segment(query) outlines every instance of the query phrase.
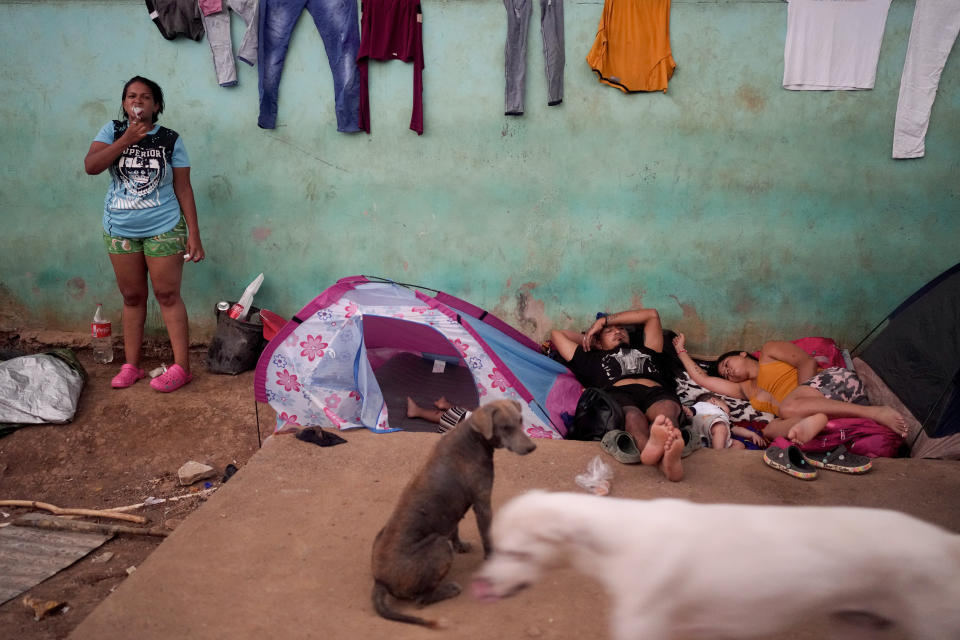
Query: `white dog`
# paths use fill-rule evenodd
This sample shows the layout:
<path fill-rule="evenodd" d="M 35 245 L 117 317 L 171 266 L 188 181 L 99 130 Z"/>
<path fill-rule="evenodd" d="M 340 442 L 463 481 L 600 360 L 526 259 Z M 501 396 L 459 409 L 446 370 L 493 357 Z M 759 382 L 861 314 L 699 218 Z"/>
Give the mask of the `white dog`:
<path fill-rule="evenodd" d="M 836 637 L 881 638 L 892 634 L 918 640 L 960 639 L 960 536 L 895 511 L 848 507 L 795 507 L 698 504 L 675 499 L 639 500 L 534 491 L 513 499 L 495 514 L 492 530 L 494 553 L 479 572 L 473 584 L 474 594 L 486 601 L 508 596 L 536 581 L 541 571 L 569 558 L 575 568 L 600 580 L 612 601 L 611 636 L 617 640 L 664 640 L 672 638 L 747 638 L 772 634 L 791 626 L 822 620 Z"/>

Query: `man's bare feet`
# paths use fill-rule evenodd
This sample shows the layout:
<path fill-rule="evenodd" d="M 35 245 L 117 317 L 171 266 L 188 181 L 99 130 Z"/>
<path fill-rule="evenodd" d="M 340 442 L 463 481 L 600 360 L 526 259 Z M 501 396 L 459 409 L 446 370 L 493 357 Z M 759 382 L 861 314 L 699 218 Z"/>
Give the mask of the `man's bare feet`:
<path fill-rule="evenodd" d="M 677 482 L 683 479 L 683 471 L 681 459 L 681 455 L 684 447 L 684 443 L 682 435 L 680 431 L 672 426 L 671 421 L 665 421 L 670 425 L 671 429 L 664 446 L 664 452 L 661 460 L 658 466 L 666 478 L 671 481 Z"/>
<path fill-rule="evenodd" d="M 641 452 L 641 463 L 648 465 L 653 465 L 659 463 L 663 456 L 667 439 L 673 427 L 669 419 L 662 415 L 658 415 L 650 426 L 650 436 Z"/>
<path fill-rule="evenodd" d="M 905 438 L 908 434 L 908 431 L 905 418 L 899 413 L 891 407 L 885 405 L 873 407 L 875 415 L 872 417 L 875 421 L 889 428 L 898 435 Z"/>
<path fill-rule="evenodd" d="M 442 396 L 433 403 L 435 408 L 441 411 L 446 411 L 454 406 L 444 397 Z"/>
<path fill-rule="evenodd" d="M 810 441 L 825 427 L 828 421 L 826 414 L 818 413 L 802 419 L 790 428 L 787 433 L 787 439 L 796 444 L 800 445 Z"/>

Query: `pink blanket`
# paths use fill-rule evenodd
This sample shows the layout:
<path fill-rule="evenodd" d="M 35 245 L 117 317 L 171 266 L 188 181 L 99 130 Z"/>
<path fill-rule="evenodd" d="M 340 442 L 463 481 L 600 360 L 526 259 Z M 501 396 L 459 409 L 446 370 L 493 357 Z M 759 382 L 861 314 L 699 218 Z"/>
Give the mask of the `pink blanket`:
<path fill-rule="evenodd" d="M 895 457 L 905 440 L 886 427 L 874 421 L 860 418 L 837 418 L 829 421 L 824 429 L 812 440 L 800 446 L 801 450 L 807 452 L 828 452 L 843 443 L 851 453 L 872 457 Z"/>

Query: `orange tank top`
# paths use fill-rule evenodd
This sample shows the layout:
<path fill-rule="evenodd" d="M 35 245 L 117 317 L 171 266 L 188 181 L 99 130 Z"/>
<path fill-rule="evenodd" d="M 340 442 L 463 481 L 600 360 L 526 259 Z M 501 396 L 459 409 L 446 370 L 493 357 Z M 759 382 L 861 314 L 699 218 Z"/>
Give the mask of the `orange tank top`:
<path fill-rule="evenodd" d="M 587 56 L 586 60 L 601 82 L 620 89 L 625 92 L 648 91 L 665 91 L 676 66 L 672 57 L 669 39 L 669 21 L 671 0 L 606 0 L 593 46 Z"/>
<path fill-rule="evenodd" d="M 760 364 L 756 381 L 758 392 L 750 398 L 751 405 L 758 410 L 775 414 L 779 414 L 779 406 L 785 397 L 799 385 L 797 369 L 790 364 L 780 361 L 775 361 Z"/>

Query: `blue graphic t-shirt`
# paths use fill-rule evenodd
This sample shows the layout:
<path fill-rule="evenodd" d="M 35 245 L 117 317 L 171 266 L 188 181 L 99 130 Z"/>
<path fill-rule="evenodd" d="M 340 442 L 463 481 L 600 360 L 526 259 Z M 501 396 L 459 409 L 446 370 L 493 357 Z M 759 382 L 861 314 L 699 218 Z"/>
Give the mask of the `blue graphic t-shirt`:
<path fill-rule="evenodd" d="M 143 140 L 127 148 L 109 169 L 112 180 L 104 201 L 103 228 L 109 235 L 130 238 L 146 238 L 170 231 L 180 219 L 180 207 L 173 189 L 173 167 L 190 167 L 188 155 L 179 134 L 157 124 Z M 95 141 L 111 144 L 123 134 L 127 126 L 127 121 L 113 121 L 106 124 L 95 137 Z"/>

